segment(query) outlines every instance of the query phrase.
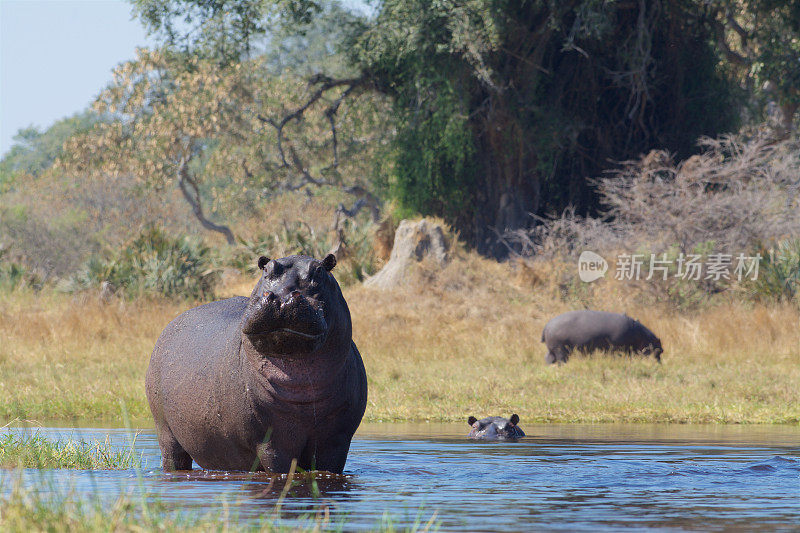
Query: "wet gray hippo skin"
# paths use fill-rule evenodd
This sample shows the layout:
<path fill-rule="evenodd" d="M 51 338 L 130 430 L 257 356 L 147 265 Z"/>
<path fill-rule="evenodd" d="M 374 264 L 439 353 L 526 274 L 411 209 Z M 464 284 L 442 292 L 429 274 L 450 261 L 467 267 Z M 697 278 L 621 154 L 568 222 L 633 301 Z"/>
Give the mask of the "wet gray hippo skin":
<path fill-rule="evenodd" d="M 502 440 L 507 439 L 514 439 L 524 437 L 525 433 L 518 427 L 519 417 L 517 414 L 513 414 L 510 419 L 496 416 L 488 417 L 479 420 L 472 416 L 468 417 L 468 423 L 472 428 L 468 436 L 469 438 L 490 440 L 498 439 Z"/>
<path fill-rule="evenodd" d="M 272 260 L 262 257 L 257 261 L 262 274 L 250 298 L 236 297 L 203 305 L 182 313 L 165 328 L 155 346 L 147 372 L 145 389 L 155 422 L 165 470 L 190 470 L 193 459 L 205 469 L 288 471 L 295 457 L 300 467 L 342 473 L 352 438 L 364 414 L 367 398 L 367 382 L 363 362 L 352 338 L 350 313 L 336 280 L 330 273 L 337 262 L 332 254 L 321 261 L 301 255 Z"/>
<path fill-rule="evenodd" d="M 644 355 L 653 355 L 659 362 L 663 351 L 660 339 L 641 323 L 623 314 L 589 310 L 578 310 L 569 312 L 556 316 L 547 323 L 542 334 L 542 342 L 546 343 L 548 350 L 546 357 L 546 363 L 566 362 L 573 349 L 588 352 L 595 350 L 618 350 L 629 353 L 640 353 Z"/>

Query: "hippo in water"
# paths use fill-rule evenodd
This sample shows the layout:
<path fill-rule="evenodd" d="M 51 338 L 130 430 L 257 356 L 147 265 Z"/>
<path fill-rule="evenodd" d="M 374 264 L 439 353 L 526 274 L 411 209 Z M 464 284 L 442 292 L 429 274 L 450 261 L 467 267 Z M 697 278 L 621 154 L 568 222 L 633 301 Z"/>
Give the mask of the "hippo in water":
<path fill-rule="evenodd" d="M 547 323 L 542 334 L 542 342 L 546 343 L 548 350 L 546 357 L 546 363 L 566 362 L 571 352 L 576 349 L 586 353 L 595 350 L 618 350 L 629 353 L 639 353 L 645 355 L 653 355 L 658 362 L 663 352 L 660 339 L 641 323 L 623 314 L 588 310 L 578 310 L 569 312 L 556 316 Z"/>
<path fill-rule="evenodd" d="M 510 419 L 495 416 L 489 417 L 479 420 L 472 416 L 468 417 L 468 423 L 472 428 L 468 437 L 476 439 L 517 439 L 525 436 L 525 434 L 517 424 L 519 423 L 519 415 L 513 414 Z"/>
<path fill-rule="evenodd" d="M 351 316 L 340 289 L 331 272 L 337 260 L 330 254 L 321 261 L 303 255 L 271 260 L 262 256 L 257 262 L 262 274 L 250 297 L 236 297 L 203 305 L 182 313 L 163 330 L 155 346 L 146 375 L 146 393 L 155 422 L 164 470 L 191 470 L 192 459 L 205 469 L 289 471 L 293 458 L 301 468 L 342 473 L 352 438 L 364 414 L 367 398 L 367 381 L 363 361 L 351 337 Z"/>

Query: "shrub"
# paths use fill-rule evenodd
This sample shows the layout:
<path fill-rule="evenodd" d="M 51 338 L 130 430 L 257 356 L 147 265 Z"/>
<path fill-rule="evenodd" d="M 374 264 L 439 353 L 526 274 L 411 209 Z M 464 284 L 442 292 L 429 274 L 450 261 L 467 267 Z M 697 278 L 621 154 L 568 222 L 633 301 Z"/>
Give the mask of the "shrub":
<path fill-rule="evenodd" d="M 13 290 L 19 287 L 27 286 L 36 289 L 41 288 L 43 282 L 37 274 L 16 261 L 4 259 L 9 250 L 0 243 L 0 288 L 7 290 Z"/>
<path fill-rule="evenodd" d="M 763 242 L 770 242 L 800 233 L 800 193 L 796 177 L 800 169 L 800 146 L 797 141 L 775 142 L 759 133 L 750 138 L 743 135 L 701 140 L 702 153 L 676 164 L 666 151 L 653 151 L 637 160 L 623 163 L 621 168 L 606 178 L 595 182 L 607 211 L 602 218 L 581 218 L 568 209 L 560 216 L 540 220 L 541 224 L 532 231 L 507 233 L 505 237 L 513 249 L 521 251 L 522 255 L 543 257 L 566 256 L 586 249 L 598 251 L 645 248 L 655 253 L 666 252 L 675 247 L 684 254 L 709 242 L 714 242 L 714 252 L 739 253 L 753 249 Z"/>
<path fill-rule="evenodd" d="M 559 216 L 539 220 L 540 224 L 531 231 L 507 232 L 504 236 L 508 245 L 526 261 L 560 261 L 573 266 L 583 250 L 593 251 L 608 259 L 621 252 L 649 258 L 651 253 L 671 264 L 666 280 L 659 278 L 629 282 L 646 301 L 665 301 L 677 309 L 693 308 L 708 302 L 712 295 L 732 289 L 743 289 L 757 299 L 792 300 L 798 294 L 798 250 L 800 239 L 800 190 L 796 179 L 800 168 L 800 146 L 797 140 L 774 141 L 757 132 L 749 138 L 744 134 L 700 141 L 703 152 L 677 164 L 666 151 L 653 151 L 638 160 L 624 163 L 619 170 L 596 183 L 606 210 L 601 218 L 581 217 L 568 209 Z M 700 279 L 687 280 L 675 274 L 679 254 L 700 256 L 701 262 L 706 265 L 712 254 L 726 254 L 734 258 L 742 254 L 752 258 L 758 250 L 763 258 L 758 279 L 753 281 L 734 279 L 709 279 L 704 272 Z M 780 243 L 771 252 L 760 243 Z"/>
<path fill-rule="evenodd" d="M 757 278 L 747 283 L 746 287 L 755 298 L 763 300 L 800 301 L 800 239 L 788 239 L 779 242 L 774 248 L 763 247 L 758 251 L 762 257 Z"/>
<path fill-rule="evenodd" d="M 373 249 L 372 236 L 375 225 L 371 223 L 360 224 L 350 219 L 344 221 L 341 231 L 337 235 L 334 231 L 321 232 L 314 229 L 311 225 L 300 222 L 284 222 L 277 232 L 260 234 L 250 240 L 239 238 L 239 246 L 227 260 L 223 260 L 223 263 L 244 273 L 251 274 L 257 270 L 256 258 L 262 255 L 273 258 L 295 255 L 306 255 L 320 259 L 329 253 L 335 253 L 338 261 L 336 277 L 342 285 L 346 285 L 362 281 L 376 271 L 378 259 Z"/>
<path fill-rule="evenodd" d="M 325 235 L 319 234 L 310 225 L 297 221 L 291 223 L 284 221 L 279 231 L 272 233 L 262 233 L 251 239 L 238 238 L 239 246 L 233 253 L 232 257 L 224 261 L 227 265 L 244 273 L 253 274 L 257 269 L 256 260 L 259 256 L 276 257 L 282 257 L 290 255 L 307 255 L 312 257 L 321 258 L 329 252 L 330 244 Z"/>
<path fill-rule="evenodd" d="M 149 226 L 117 253 L 111 253 L 104 257 L 95 256 L 89 259 L 82 271 L 71 278 L 68 288 L 73 290 L 101 285 L 104 281 L 110 283 L 114 289 L 121 290 L 128 296 L 152 294 L 193 299 L 211 299 L 219 276 L 213 265 L 213 258 L 210 248 L 193 239 L 185 237 L 171 237 L 157 227 Z"/>
<path fill-rule="evenodd" d="M 637 161 L 627 163 L 609 178 L 596 181 L 612 225 L 630 243 L 646 243 L 659 252 L 676 244 L 683 253 L 704 242 L 713 241 L 720 252 L 737 253 L 753 249 L 758 243 L 800 233 L 800 209 L 798 205 L 797 174 L 800 169 L 800 147 L 796 141 L 775 142 L 764 135 L 758 134 L 749 139 L 743 135 L 699 140 L 703 152 L 675 165 L 669 153 L 655 150 Z"/>

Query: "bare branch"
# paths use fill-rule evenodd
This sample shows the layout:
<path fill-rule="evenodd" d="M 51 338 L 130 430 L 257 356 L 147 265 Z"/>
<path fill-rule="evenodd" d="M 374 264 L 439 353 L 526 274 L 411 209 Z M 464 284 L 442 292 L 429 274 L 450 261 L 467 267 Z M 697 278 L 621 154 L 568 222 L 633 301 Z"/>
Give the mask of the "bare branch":
<path fill-rule="evenodd" d="M 715 33 L 717 42 L 727 59 L 732 63 L 742 66 L 749 66 L 751 60 L 731 49 L 726 38 L 726 26 L 714 16 L 711 16 L 710 22 Z"/>
<path fill-rule="evenodd" d="M 726 13 L 726 21 L 728 26 L 739 36 L 741 45 L 744 50 L 749 54 L 751 51 L 748 42 L 750 38 L 750 34 L 736 21 L 731 11 L 729 9 Z"/>
<path fill-rule="evenodd" d="M 326 185 L 332 185 L 332 183 L 323 179 L 317 179 L 312 176 L 305 165 L 300 158 L 294 147 L 290 145 L 289 148 L 290 154 L 294 168 L 303 175 L 303 181 L 297 188 L 309 185 L 321 186 Z"/>
<path fill-rule="evenodd" d="M 351 85 L 341 94 L 337 100 L 326 109 L 325 114 L 329 121 L 332 137 L 333 167 L 337 168 L 339 163 L 338 152 L 338 144 L 336 127 L 335 122 L 335 118 L 339 108 L 344 99 L 355 89 L 359 86 L 357 85 Z"/>
<path fill-rule="evenodd" d="M 366 86 L 367 77 L 340 79 L 334 79 L 318 73 L 309 80 L 309 87 L 316 87 L 316 91 L 301 105 L 279 120 L 275 120 L 261 115 L 257 115 L 258 120 L 275 128 L 277 135 L 277 146 L 282 168 L 293 169 L 299 176 L 299 180 L 292 180 L 280 186 L 283 190 L 296 191 L 310 186 L 319 187 L 325 186 L 338 187 L 344 192 L 355 197 L 352 207 L 348 208 L 342 203 L 338 206 L 334 217 L 333 228 L 339 236 L 338 250 L 344 245 L 342 223 L 344 219 L 354 217 L 364 208 L 369 208 L 373 222 L 379 220 L 381 203 L 377 197 L 360 184 L 344 186 L 340 183 L 321 177 L 314 177 L 293 144 L 284 138 L 284 128 L 293 121 L 299 122 L 308 109 L 323 98 L 326 92 L 339 87 L 345 88 L 323 112 L 329 123 L 332 139 L 332 149 L 333 163 L 331 168 L 339 168 L 339 144 L 336 117 L 343 102 L 356 91 Z"/>
<path fill-rule="evenodd" d="M 179 187 L 184 197 L 191 207 L 194 214 L 204 228 L 220 233 L 225 237 L 228 244 L 235 244 L 235 239 L 231 230 L 226 226 L 213 223 L 205 216 L 203 211 L 199 189 L 196 182 L 191 175 L 188 168 L 189 160 L 186 158 L 182 158 L 178 170 L 178 181 Z"/>
<path fill-rule="evenodd" d="M 289 166 L 283 148 L 284 127 L 291 121 L 299 121 L 311 106 L 322 98 L 327 91 L 338 87 L 347 86 L 347 88 L 336 102 L 326 112 L 333 126 L 333 117 L 337 112 L 342 100 L 356 88 L 362 86 L 367 82 L 365 77 L 356 78 L 334 79 L 318 73 L 309 80 L 309 86 L 319 85 L 317 90 L 300 106 L 285 116 L 278 122 L 261 115 L 256 115 L 259 120 L 272 126 L 276 129 L 278 150 L 282 163 L 285 167 Z M 335 126 L 333 127 L 334 137 L 334 152 L 336 149 Z M 338 156 L 334 153 L 336 163 L 338 163 Z"/>
<path fill-rule="evenodd" d="M 380 200 L 365 188 L 359 185 L 352 185 L 354 186 L 345 187 L 343 191 L 356 197 L 363 202 L 363 207 L 370 207 L 373 222 L 378 222 L 380 215 Z"/>

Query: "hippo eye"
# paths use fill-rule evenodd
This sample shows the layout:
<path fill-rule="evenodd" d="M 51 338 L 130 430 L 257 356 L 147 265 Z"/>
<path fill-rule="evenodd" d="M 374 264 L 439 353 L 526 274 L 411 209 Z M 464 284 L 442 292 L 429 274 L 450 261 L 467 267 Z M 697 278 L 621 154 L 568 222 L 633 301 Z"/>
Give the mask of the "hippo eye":
<path fill-rule="evenodd" d="M 270 278 L 276 278 L 280 276 L 283 271 L 283 266 L 275 260 L 270 260 L 266 265 L 264 269 L 264 273 L 265 277 Z"/>
<path fill-rule="evenodd" d="M 324 278 L 324 273 L 323 268 L 319 265 L 314 265 L 310 270 L 309 275 L 309 279 L 313 282 L 321 282 Z"/>

